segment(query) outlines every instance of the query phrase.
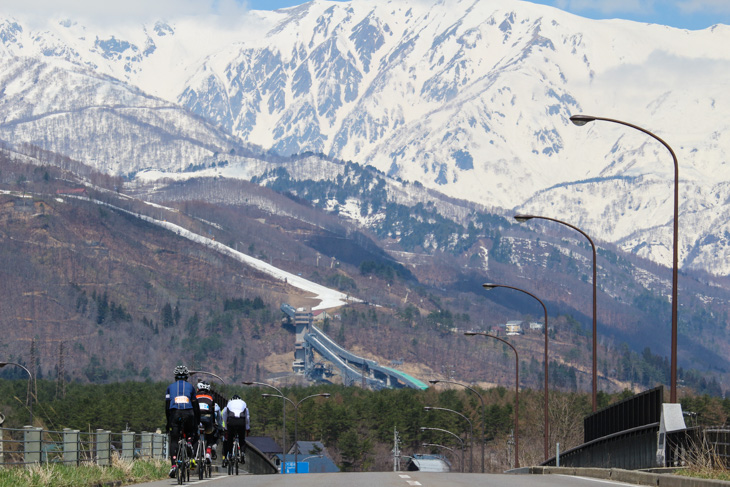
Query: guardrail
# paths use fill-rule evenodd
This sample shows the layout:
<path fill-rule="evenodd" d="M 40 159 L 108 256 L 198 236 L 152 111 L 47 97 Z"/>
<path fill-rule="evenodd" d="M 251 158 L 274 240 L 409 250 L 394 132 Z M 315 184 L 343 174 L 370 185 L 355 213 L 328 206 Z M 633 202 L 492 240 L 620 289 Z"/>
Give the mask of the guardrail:
<path fill-rule="evenodd" d="M 166 434 L 147 432 L 136 433 L 129 431 L 119 433 L 98 429 L 94 431 L 84 432 L 78 430 L 66 429 L 59 431 L 50 431 L 35 427 L 27 426 L 21 429 L 0 428 L 0 466 L 26 465 L 40 463 L 59 463 L 73 465 L 84 463 L 92 463 L 103 466 L 111 465 L 113 455 L 123 459 L 165 459 L 167 455 L 168 440 Z"/>
<path fill-rule="evenodd" d="M 604 436 L 560 453 L 559 460 L 559 467 L 582 467 L 615 468 L 631 470 L 658 467 L 656 455 L 659 424 L 655 423 Z M 557 466 L 557 458 L 554 457 L 542 463 L 541 466 Z"/>

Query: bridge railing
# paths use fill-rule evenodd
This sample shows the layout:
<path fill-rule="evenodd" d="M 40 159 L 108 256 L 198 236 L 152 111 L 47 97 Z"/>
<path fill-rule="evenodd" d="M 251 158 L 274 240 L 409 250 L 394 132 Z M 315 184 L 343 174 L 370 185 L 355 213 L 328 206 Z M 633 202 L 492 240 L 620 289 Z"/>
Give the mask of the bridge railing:
<path fill-rule="evenodd" d="M 138 433 L 127 431 L 119 433 L 98 429 L 94 431 L 83 432 L 78 430 L 66 429 L 59 431 L 45 430 L 35 427 L 27 426 L 21 429 L 0 428 L 0 466 L 26 465 L 40 463 L 59 463 L 71 465 L 79 465 L 83 463 L 91 463 L 104 466 L 112 463 L 113 457 L 124 459 L 164 459 L 167 455 L 167 435 L 160 433 L 144 432 Z"/>
<path fill-rule="evenodd" d="M 617 468 L 631 470 L 658 467 L 656 454 L 657 446 L 657 435 L 659 431 L 659 423 L 654 423 L 605 436 L 588 442 L 560 453 L 558 466 L 576 467 Z M 540 465 L 547 466 L 557 466 L 557 458 L 552 458 Z"/>

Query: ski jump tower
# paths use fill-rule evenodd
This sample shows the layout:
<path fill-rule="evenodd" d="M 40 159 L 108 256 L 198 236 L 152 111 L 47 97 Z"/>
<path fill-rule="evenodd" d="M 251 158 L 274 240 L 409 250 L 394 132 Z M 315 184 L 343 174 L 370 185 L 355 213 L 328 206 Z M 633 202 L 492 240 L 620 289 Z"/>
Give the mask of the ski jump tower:
<path fill-rule="evenodd" d="M 307 367 L 309 361 L 307 359 L 308 348 L 305 341 L 305 336 L 309 331 L 313 321 L 313 314 L 305 309 L 301 308 L 296 310 L 294 318 L 295 326 L 295 348 L 293 368 L 294 372 L 299 373 L 304 373 Z"/>

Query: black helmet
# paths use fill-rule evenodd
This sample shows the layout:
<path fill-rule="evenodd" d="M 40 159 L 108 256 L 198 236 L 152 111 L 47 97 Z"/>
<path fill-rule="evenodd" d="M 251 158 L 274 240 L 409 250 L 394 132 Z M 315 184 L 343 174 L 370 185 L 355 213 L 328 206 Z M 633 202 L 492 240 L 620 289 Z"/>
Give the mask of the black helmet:
<path fill-rule="evenodd" d="M 234 394 L 231 399 L 232 400 L 240 400 L 241 398 L 238 394 Z"/>
<path fill-rule="evenodd" d="M 176 380 L 185 380 L 189 377 L 189 372 L 188 368 L 184 365 L 178 365 L 174 370 L 174 375 Z"/>

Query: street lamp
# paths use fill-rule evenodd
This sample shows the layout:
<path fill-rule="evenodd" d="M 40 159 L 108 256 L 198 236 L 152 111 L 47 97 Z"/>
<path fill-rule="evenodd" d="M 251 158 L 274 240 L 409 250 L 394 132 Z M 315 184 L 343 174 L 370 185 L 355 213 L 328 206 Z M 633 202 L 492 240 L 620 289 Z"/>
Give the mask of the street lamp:
<path fill-rule="evenodd" d="M 592 363 L 592 411 L 596 413 L 597 407 L 597 303 L 597 277 L 596 248 L 593 241 L 588 234 L 575 226 L 563 221 L 556 219 L 542 216 L 530 215 L 520 215 L 514 215 L 514 219 L 521 223 L 534 219 L 541 219 L 555 222 L 569 227 L 575 230 L 584 236 L 589 242 L 592 248 L 592 254 L 593 264 L 592 268 L 593 272 L 592 282 L 593 286 L 593 314 Z"/>
<path fill-rule="evenodd" d="M 431 443 L 422 443 L 422 447 L 426 448 L 429 447 L 434 447 L 444 449 L 449 451 L 453 454 L 455 458 L 458 458 L 453 449 L 444 445 L 437 444 Z M 464 467 L 461 464 L 460 467 Z"/>
<path fill-rule="evenodd" d="M 469 425 L 470 431 L 469 435 L 470 439 L 470 472 L 474 473 L 473 472 L 473 426 L 471 421 L 463 414 L 451 409 L 439 407 L 433 407 L 427 406 L 423 409 L 427 411 L 438 410 L 445 411 L 453 413 L 458 415 L 462 417 Z"/>
<path fill-rule="evenodd" d="M 491 290 L 497 288 L 505 288 L 515 290 L 521 292 L 530 296 L 539 302 L 543 309 L 544 313 L 544 455 L 546 461 L 548 459 L 549 449 L 549 427 L 548 404 L 548 317 L 546 308 L 543 302 L 533 294 L 520 288 L 505 285 L 489 283 L 486 283 L 482 286 L 487 290 Z"/>
<path fill-rule="evenodd" d="M 194 370 L 189 372 L 189 376 L 194 376 L 192 375 L 199 374 L 208 375 L 214 377 L 220 381 L 221 383 L 225 385 L 226 383 L 221 377 L 214 373 L 200 370 Z"/>
<path fill-rule="evenodd" d="M 30 420 L 30 426 L 33 426 L 33 377 L 29 369 L 22 365 L 18 363 L 12 362 L 0 362 L 0 369 L 8 365 L 13 365 L 22 368 L 28 374 L 29 378 L 29 389 L 30 393 L 27 393 L 27 403 L 29 398 Z"/>
<path fill-rule="evenodd" d="M 515 415 L 514 424 L 515 446 L 515 468 L 519 468 L 519 435 L 518 431 L 519 417 L 519 361 L 517 349 L 512 344 L 501 338 L 484 332 L 465 332 L 464 335 L 469 336 L 481 335 L 487 337 L 493 338 L 509 346 L 515 352 L 515 369 L 516 373 L 515 386 Z"/>
<path fill-rule="evenodd" d="M 462 452 L 461 457 L 461 471 L 464 472 L 464 451 L 465 449 L 464 444 L 464 440 L 454 433 L 445 429 L 429 427 L 420 427 L 420 431 L 425 431 L 429 430 L 443 432 L 451 435 L 458 439 L 461 443 L 461 448 Z"/>
<path fill-rule="evenodd" d="M 653 133 L 641 127 L 619 120 L 608 118 L 584 115 L 574 115 L 569 118 L 576 126 L 583 126 L 589 122 L 598 121 L 603 121 L 610 122 L 630 127 L 652 137 L 663 145 L 670 153 L 672 157 L 674 165 L 674 188 L 673 243 L 672 280 L 671 334 L 671 354 L 670 377 L 670 403 L 677 403 L 677 357 L 678 303 L 677 299 L 678 291 L 678 243 L 679 185 L 679 174 L 677 157 L 671 147 L 663 140 Z"/>
<path fill-rule="evenodd" d="M 294 406 L 295 416 L 295 448 L 295 473 L 298 473 L 298 467 L 297 463 L 298 459 L 298 408 L 301 403 L 308 399 L 316 397 L 322 397 L 329 398 L 331 394 L 327 393 L 313 394 L 305 397 L 296 403 L 290 399 L 280 394 L 265 394 L 260 395 L 265 398 L 268 397 L 278 397 L 288 402 Z M 284 471 L 284 468 L 281 469 Z"/>
<path fill-rule="evenodd" d="M 485 446 L 485 438 L 486 416 L 486 409 L 484 401 L 482 395 L 472 388 L 464 384 L 458 382 L 447 380 L 429 380 L 430 384 L 445 383 L 454 384 L 465 388 L 475 394 L 479 399 L 481 403 L 482 409 L 483 420 L 482 424 L 481 441 L 481 467 L 482 473 L 485 473 L 485 467 L 484 460 L 485 454 L 484 450 Z"/>
<path fill-rule="evenodd" d="M 286 453 L 285 443 L 286 441 L 286 401 L 284 398 L 282 401 L 283 405 L 282 412 L 283 421 L 282 426 L 283 430 L 282 441 L 282 458 Z M 275 390 L 279 395 L 283 397 L 282 391 L 274 386 L 267 383 L 252 381 L 243 381 L 242 383 L 246 385 L 256 385 L 261 386 L 268 387 Z M 283 474 L 283 468 L 282 471 Z"/>

